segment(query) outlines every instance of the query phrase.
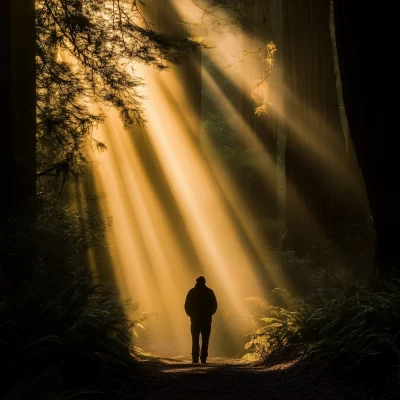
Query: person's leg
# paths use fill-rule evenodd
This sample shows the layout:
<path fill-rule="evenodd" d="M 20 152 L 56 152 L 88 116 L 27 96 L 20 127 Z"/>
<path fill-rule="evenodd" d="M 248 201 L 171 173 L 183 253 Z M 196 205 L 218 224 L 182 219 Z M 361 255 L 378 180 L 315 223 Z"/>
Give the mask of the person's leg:
<path fill-rule="evenodd" d="M 211 322 L 206 322 L 201 325 L 201 329 L 202 341 L 200 358 L 202 363 L 206 363 L 206 362 L 208 355 L 208 351 L 209 341 L 211 330 Z"/>
<path fill-rule="evenodd" d="M 200 344 L 199 346 L 200 326 L 198 323 L 192 321 L 191 324 L 192 345 L 192 362 L 197 363 L 199 358 Z"/>

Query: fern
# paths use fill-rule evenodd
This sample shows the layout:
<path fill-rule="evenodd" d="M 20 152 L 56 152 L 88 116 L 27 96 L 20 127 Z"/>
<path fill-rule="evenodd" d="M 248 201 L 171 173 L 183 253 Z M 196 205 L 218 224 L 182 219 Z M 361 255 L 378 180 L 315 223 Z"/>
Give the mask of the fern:
<path fill-rule="evenodd" d="M 126 316 L 137 309 L 137 305 L 127 311 L 126 305 L 122 304 L 118 295 L 105 285 L 94 284 L 91 275 L 82 268 L 58 281 L 45 282 L 42 277 L 25 292 L 16 293 L 14 298 L 0 303 L 0 342 L 1 360 L 4 382 L 0 390 L 0 399 L 3 395 L 10 396 L 21 387 L 25 387 L 21 399 L 41 398 L 42 393 L 53 392 L 52 398 L 64 398 L 61 394 L 66 388 L 73 393 L 86 394 L 110 390 L 115 381 L 128 377 L 136 363 L 134 356 L 135 351 L 132 342 L 132 333 L 139 327 L 144 327 L 145 316 L 133 321 Z"/>
<path fill-rule="evenodd" d="M 342 296 L 316 304 L 311 305 L 297 298 L 288 308 L 274 307 L 258 298 L 251 298 L 247 299 L 262 310 L 263 315 L 252 320 L 258 322 L 258 326 L 249 335 L 249 339 L 245 347 L 252 356 L 260 359 L 278 350 L 292 346 L 299 346 L 305 349 L 319 350 L 322 356 L 334 366 L 340 366 L 347 373 L 353 373 L 366 379 L 386 379 L 400 382 L 400 291 L 374 293 L 361 288 L 351 296 Z M 381 367 L 376 370 L 377 362 Z"/>

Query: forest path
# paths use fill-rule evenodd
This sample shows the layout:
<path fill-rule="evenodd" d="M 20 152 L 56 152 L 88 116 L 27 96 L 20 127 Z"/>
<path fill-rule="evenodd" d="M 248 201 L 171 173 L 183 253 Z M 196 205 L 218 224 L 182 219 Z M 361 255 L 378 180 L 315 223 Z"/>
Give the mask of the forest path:
<path fill-rule="evenodd" d="M 149 400 L 162 399 L 203 399 L 279 400 L 303 400 L 331 400 L 366 399 L 370 397 L 347 390 L 343 386 L 337 383 L 325 372 L 319 376 L 317 366 L 304 365 L 300 357 L 294 356 L 290 358 L 286 357 L 284 362 L 271 362 L 262 365 L 237 359 L 211 358 L 206 365 L 198 364 L 192 364 L 189 360 L 170 358 L 149 359 L 142 363 L 143 370 L 142 381 L 137 398 Z"/>

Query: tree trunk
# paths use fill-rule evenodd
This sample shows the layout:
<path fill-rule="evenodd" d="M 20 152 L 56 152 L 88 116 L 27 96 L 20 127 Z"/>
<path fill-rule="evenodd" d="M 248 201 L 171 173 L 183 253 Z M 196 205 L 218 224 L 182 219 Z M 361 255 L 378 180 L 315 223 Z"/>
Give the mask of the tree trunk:
<path fill-rule="evenodd" d="M 2 137 L 3 159 L 3 169 L 1 187 L 3 198 L 2 225 L 5 232 L 4 255 L 2 259 L 2 296 L 7 290 L 13 290 L 25 279 L 29 279 L 32 269 L 33 256 L 31 236 L 29 230 L 35 220 L 36 176 L 36 87 L 35 83 L 36 75 L 35 59 L 36 49 L 35 24 L 35 11 L 34 0 L 6 0 L 2 6 L 1 21 L 1 94 L 3 98 L 2 115 L 2 121 L 4 129 Z"/>
<path fill-rule="evenodd" d="M 356 201 L 352 191 L 357 191 L 357 185 L 346 183 L 350 175 L 354 182 L 342 130 L 337 91 L 330 28 L 330 0 L 293 0 L 283 2 L 283 68 L 285 88 L 284 94 L 285 119 L 287 139 L 286 145 L 287 213 L 288 246 L 302 253 L 307 251 L 319 238 L 320 233 L 334 231 L 338 220 L 353 221 L 358 220 Z"/>
<path fill-rule="evenodd" d="M 396 14 L 393 8 L 377 6 L 372 7 L 360 1 L 334 0 L 335 27 L 339 64 L 343 90 L 343 97 L 351 135 L 362 172 L 370 204 L 375 231 L 375 266 L 377 274 L 381 277 L 390 277 L 399 275 L 398 233 L 400 222 L 400 192 L 395 188 L 398 178 L 398 151 L 396 133 L 392 129 L 398 125 L 397 117 L 398 113 L 396 99 L 388 100 L 389 91 L 396 97 L 395 90 L 398 86 L 398 77 L 397 64 L 390 56 L 397 49 Z"/>
<path fill-rule="evenodd" d="M 243 59 L 241 67 L 242 75 L 239 79 L 240 95 L 240 113 L 241 117 L 262 146 L 263 150 L 270 158 L 275 159 L 277 152 L 277 116 L 270 108 L 267 112 L 256 113 L 256 109 L 266 100 L 264 96 L 268 93 L 266 87 L 270 85 L 267 78 L 269 65 L 265 62 L 267 45 L 270 41 L 274 40 L 271 21 L 272 0 L 257 0 L 253 2 L 241 2 L 241 27 L 243 31 L 243 39 L 242 53 L 238 55 Z M 261 221 L 272 220 L 276 221 L 278 217 L 277 175 L 276 170 L 270 172 L 270 179 L 267 185 L 262 173 L 255 169 L 250 183 L 245 190 L 254 211 L 256 218 Z M 264 233 L 266 241 L 273 247 L 278 245 L 279 232 L 275 229 L 275 225 L 271 224 L 272 228 L 267 228 Z M 239 135 L 239 150 L 248 149 L 246 137 Z M 252 52 L 257 55 L 246 55 L 245 52 Z M 261 155 L 254 154 L 255 159 Z"/>
<path fill-rule="evenodd" d="M 11 105 L 11 58 L 10 21 L 10 10 L 11 0 L 7 0 L 1 5 L 0 22 L 0 93 L 1 99 L 0 116 L 3 127 L 3 133 L 1 136 L 1 145 L 2 155 L 1 159 L 2 165 L 2 172 L 0 178 L 0 192 L 2 197 L 1 218 L 1 235 L 6 235 L 6 223 L 8 212 L 11 206 L 11 197 L 9 192 L 12 184 L 12 179 L 10 166 L 11 162 L 10 158 L 11 154 L 10 149 L 12 149 L 12 137 L 11 133 L 12 125 L 10 117 L 12 108 Z M 1 244 L 2 252 L 0 262 L 0 300 L 4 297 L 6 284 L 4 267 L 5 257 L 7 253 L 5 245 L 5 236 Z"/>

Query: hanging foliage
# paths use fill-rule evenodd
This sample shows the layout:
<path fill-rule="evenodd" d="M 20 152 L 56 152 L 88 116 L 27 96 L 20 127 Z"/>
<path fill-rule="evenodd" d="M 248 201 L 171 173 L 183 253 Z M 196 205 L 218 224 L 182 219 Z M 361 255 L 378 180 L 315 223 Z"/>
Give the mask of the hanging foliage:
<path fill-rule="evenodd" d="M 47 160 L 51 159 L 58 163 L 69 160 L 69 170 L 73 170 L 78 163 L 84 159 L 83 148 L 87 138 L 98 150 L 105 150 L 106 145 L 98 141 L 92 136 L 93 128 L 104 120 L 105 115 L 101 111 L 100 106 L 116 108 L 125 124 L 143 123 L 142 108 L 143 97 L 140 91 L 143 81 L 136 71 L 137 64 L 145 64 L 160 70 L 166 69 L 169 63 L 177 63 L 184 52 L 195 45 L 188 40 L 179 40 L 155 33 L 146 22 L 136 2 L 117 0 L 40 0 L 36 2 L 37 46 L 37 118 L 39 155 L 38 166 L 40 172 L 50 167 Z"/>

